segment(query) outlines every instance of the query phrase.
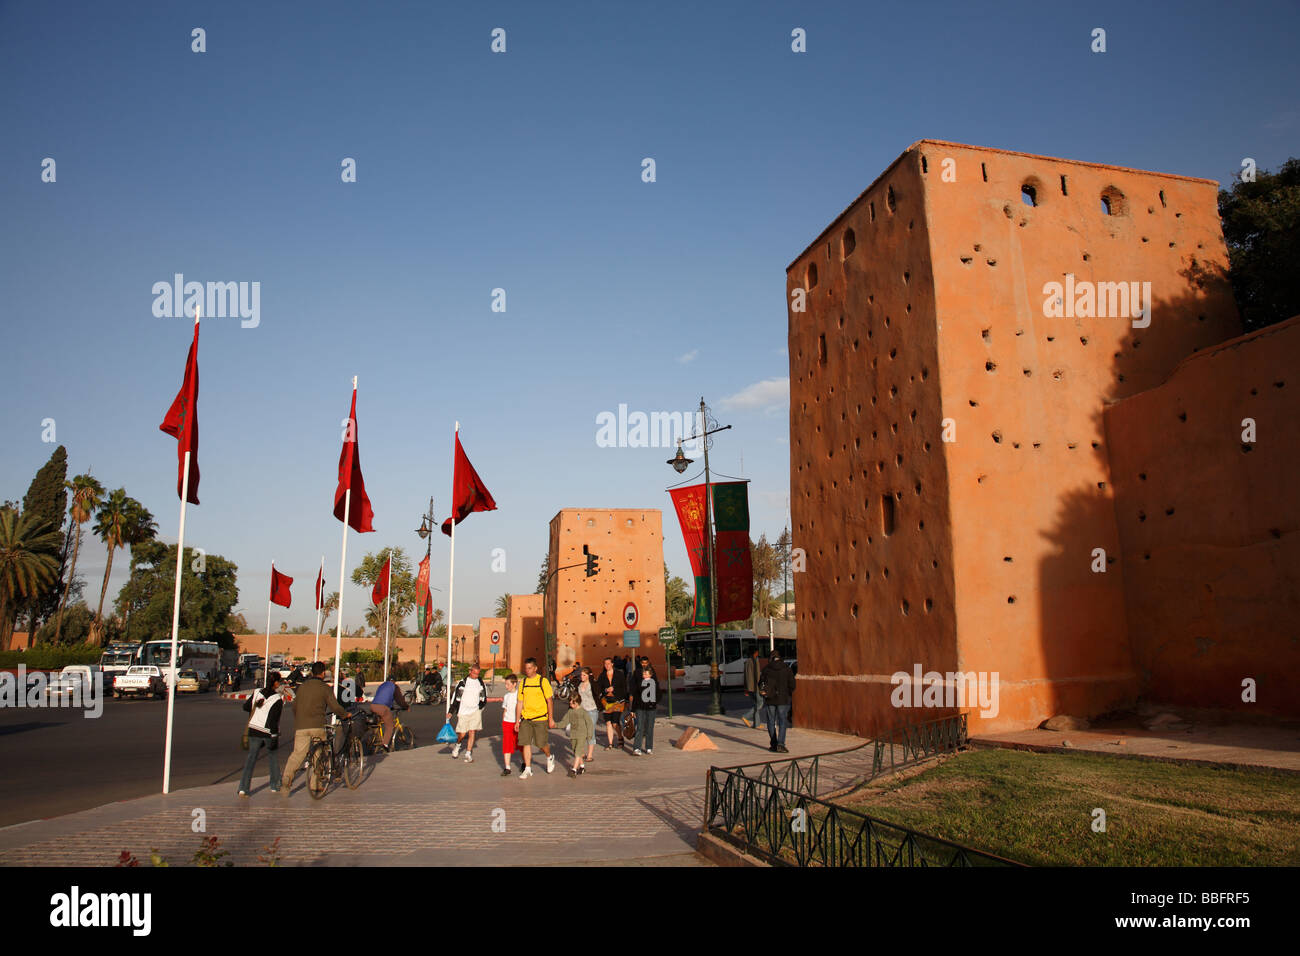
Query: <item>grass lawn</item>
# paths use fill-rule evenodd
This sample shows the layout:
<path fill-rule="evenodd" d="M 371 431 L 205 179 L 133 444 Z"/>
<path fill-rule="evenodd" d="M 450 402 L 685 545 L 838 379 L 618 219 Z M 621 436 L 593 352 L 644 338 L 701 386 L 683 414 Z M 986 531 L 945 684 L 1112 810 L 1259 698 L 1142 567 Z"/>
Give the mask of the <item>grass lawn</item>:
<path fill-rule="evenodd" d="M 1245 866 L 1300 864 L 1300 777 L 1264 772 L 1216 769 L 1088 754 L 1051 754 L 992 749 L 966 751 L 908 779 L 878 779 L 836 802 L 869 815 L 1030 865 Z M 1094 808 L 1106 811 L 1106 833 L 1092 831 Z"/>

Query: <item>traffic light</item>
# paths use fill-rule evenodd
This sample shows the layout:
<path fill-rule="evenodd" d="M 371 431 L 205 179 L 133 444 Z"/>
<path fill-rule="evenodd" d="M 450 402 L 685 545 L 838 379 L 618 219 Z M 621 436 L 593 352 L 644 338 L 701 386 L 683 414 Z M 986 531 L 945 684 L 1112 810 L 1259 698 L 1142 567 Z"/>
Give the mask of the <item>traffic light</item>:
<path fill-rule="evenodd" d="M 584 545 L 584 553 L 586 556 L 586 576 L 589 577 L 596 575 L 599 570 L 597 563 L 599 556 L 588 551 L 588 546 Z"/>

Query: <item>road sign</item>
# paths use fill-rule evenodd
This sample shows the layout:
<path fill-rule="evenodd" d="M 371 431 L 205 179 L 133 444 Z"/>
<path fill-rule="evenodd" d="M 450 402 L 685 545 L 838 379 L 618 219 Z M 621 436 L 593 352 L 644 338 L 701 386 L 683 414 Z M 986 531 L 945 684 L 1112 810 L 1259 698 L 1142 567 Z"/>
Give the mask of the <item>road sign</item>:
<path fill-rule="evenodd" d="M 490 646 L 490 654 L 495 655 L 499 653 L 499 648 L 498 644 L 494 643 Z"/>
<path fill-rule="evenodd" d="M 640 647 L 640 633 L 638 630 L 630 629 L 623 632 L 623 647 L 628 648 L 636 648 Z"/>
<path fill-rule="evenodd" d="M 491 634 L 491 644 L 496 645 L 500 643 L 500 635 L 499 631 L 494 630 Z M 493 652 L 495 653 L 495 649 Z"/>
<path fill-rule="evenodd" d="M 666 646 L 671 646 L 676 644 L 677 640 L 677 629 L 673 626 L 666 626 L 659 629 L 658 636 L 660 644 Z"/>
<path fill-rule="evenodd" d="M 623 619 L 626 629 L 635 629 L 639 619 L 639 612 L 635 602 L 628 602 L 623 609 Z"/>

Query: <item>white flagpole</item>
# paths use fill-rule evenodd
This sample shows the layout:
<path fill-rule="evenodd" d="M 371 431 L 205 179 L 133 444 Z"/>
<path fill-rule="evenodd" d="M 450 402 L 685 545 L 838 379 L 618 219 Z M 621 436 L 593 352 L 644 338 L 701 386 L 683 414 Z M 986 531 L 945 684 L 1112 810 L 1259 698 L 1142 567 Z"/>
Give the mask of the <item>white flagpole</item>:
<path fill-rule="evenodd" d="M 191 451 L 186 451 L 184 458 L 181 501 L 178 537 L 178 555 L 174 591 L 174 603 L 172 627 L 169 687 L 167 695 L 167 716 L 164 764 L 163 795 L 170 793 L 170 777 L 174 716 L 175 691 L 176 683 L 176 663 L 178 655 L 178 634 L 181 593 L 182 566 L 184 551 L 184 534 L 188 493 L 188 475 Z"/>
<path fill-rule="evenodd" d="M 324 584 L 323 575 L 324 556 L 322 554 L 319 577 L 321 581 L 320 593 L 317 595 L 316 624 L 316 631 L 315 644 L 312 659 L 312 663 L 319 659 L 319 646 L 322 617 L 323 604 L 325 599 L 324 592 L 325 588 Z"/>
<path fill-rule="evenodd" d="M 388 563 L 388 579 L 387 602 L 385 621 L 386 626 L 385 637 L 384 681 L 388 681 L 389 663 L 389 632 L 391 612 L 391 598 L 392 552 L 390 551 Z"/>
<path fill-rule="evenodd" d="M 268 591 L 267 625 L 266 632 L 266 643 L 264 661 L 264 684 L 265 678 L 269 677 L 269 641 L 271 617 L 271 594 L 274 588 L 274 562 L 272 559 L 271 566 L 272 571 L 271 582 L 271 587 Z"/>
<path fill-rule="evenodd" d="M 189 466 L 192 452 L 187 450 L 184 457 L 178 537 L 178 555 L 174 589 L 174 601 L 171 639 L 170 680 L 167 696 L 167 712 L 163 778 L 163 795 L 170 793 L 170 776 L 174 718 L 174 710 L 176 679 L 176 666 L 178 654 L 178 636 L 184 545 L 184 534 L 188 493 Z M 195 327 L 200 324 L 200 310 L 196 302 Z"/>
<path fill-rule="evenodd" d="M 343 600 L 346 576 L 346 548 L 348 525 L 350 518 L 350 499 L 351 493 L 349 476 L 349 486 L 345 493 L 345 511 L 343 523 L 342 546 L 340 564 L 340 584 L 338 614 L 338 621 L 336 627 L 336 650 L 333 673 L 333 690 L 336 697 L 339 685 L 339 674 L 341 666 L 341 635 L 343 616 Z M 354 441 L 355 439 L 355 420 L 348 424 Z M 353 376 L 354 400 L 357 387 L 357 376 Z"/>
<path fill-rule="evenodd" d="M 446 706 L 446 719 L 450 721 L 450 704 L 452 695 L 451 691 L 453 678 L 453 655 L 452 650 L 454 642 L 454 618 L 453 614 L 454 602 L 454 566 L 455 516 L 455 474 L 456 460 L 454 439 L 453 450 L 453 486 L 450 543 L 447 635 L 448 643 L 447 684 L 448 690 Z M 455 424 L 455 439 L 458 439 L 459 425 L 458 420 Z"/>

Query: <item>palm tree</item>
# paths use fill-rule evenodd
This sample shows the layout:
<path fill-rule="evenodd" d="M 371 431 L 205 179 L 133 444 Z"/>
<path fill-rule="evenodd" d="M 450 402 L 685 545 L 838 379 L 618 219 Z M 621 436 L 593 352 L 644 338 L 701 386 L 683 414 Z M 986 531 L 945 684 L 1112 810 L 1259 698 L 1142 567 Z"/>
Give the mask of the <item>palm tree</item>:
<path fill-rule="evenodd" d="M 508 618 L 509 606 L 511 595 L 507 592 L 497 598 L 495 609 L 495 616 L 499 618 Z"/>
<path fill-rule="evenodd" d="M 106 545 L 108 556 L 95 623 L 89 643 L 100 643 L 104 628 L 102 609 L 107 590 L 115 549 L 128 547 L 154 537 L 156 532 L 156 524 L 151 513 L 136 500 L 127 496 L 123 487 L 110 493 L 107 499 L 101 504 L 94 531 Z"/>
<path fill-rule="evenodd" d="M 15 508 L 0 508 L 0 650 L 8 650 L 12 639 L 17 604 L 51 584 L 58 572 L 57 554 L 61 543 L 61 532 L 44 530 L 48 524 L 37 517 L 21 514 Z"/>
<path fill-rule="evenodd" d="M 102 485 L 89 474 L 82 474 L 64 483 L 71 496 L 70 514 L 76 528 L 70 569 L 64 591 L 59 603 L 56 619 L 55 643 L 59 642 L 61 634 L 61 626 L 63 610 L 72 584 L 75 579 L 75 571 L 82 534 L 81 526 L 91 518 L 98 507 L 104 493 Z"/>
<path fill-rule="evenodd" d="M 329 628 L 328 623 L 329 617 L 338 609 L 339 601 L 339 592 L 333 592 L 325 599 L 321 610 L 322 632 L 327 632 Z"/>

